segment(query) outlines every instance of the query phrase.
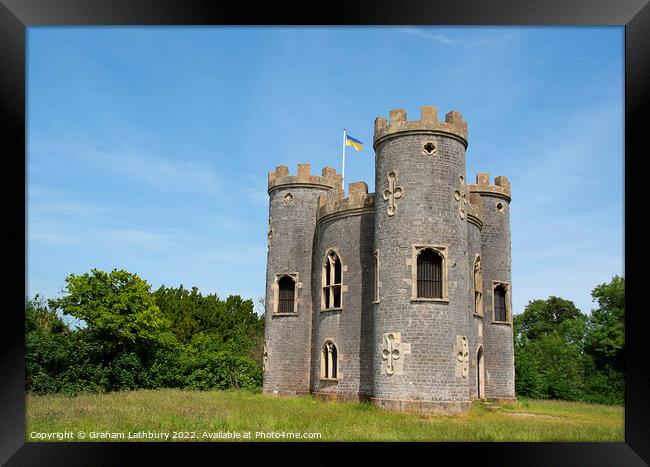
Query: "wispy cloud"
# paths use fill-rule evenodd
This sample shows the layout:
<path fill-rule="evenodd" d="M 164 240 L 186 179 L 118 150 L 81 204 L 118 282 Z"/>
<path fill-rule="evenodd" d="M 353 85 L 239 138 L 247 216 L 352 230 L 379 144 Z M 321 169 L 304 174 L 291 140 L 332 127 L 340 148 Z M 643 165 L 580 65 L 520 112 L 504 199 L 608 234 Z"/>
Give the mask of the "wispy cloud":
<path fill-rule="evenodd" d="M 464 36 L 456 36 L 449 34 L 444 34 L 437 32 L 429 32 L 420 28 L 407 27 L 396 28 L 399 32 L 416 36 L 448 46 L 470 49 L 484 47 L 496 46 L 505 43 L 508 38 L 504 33 L 497 36 L 484 36 L 475 39 Z"/>
<path fill-rule="evenodd" d="M 62 245 L 74 245 L 80 243 L 80 238 L 55 229 L 47 230 L 43 230 L 41 225 L 30 225 L 27 229 L 28 241 L 49 246 Z"/>
<path fill-rule="evenodd" d="M 134 227 L 121 216 L 117 208 L 96 204 L 71 200 L 71 194 L 62 189 L 40 184 L 35 184 L 28 187 L 28 216 L 27 235 L 30 243 L 52 246 L 78 245 L 113 251 L 137 249 L 149 251 L 163 251 L 190 239 L 183 231 L 168 229 Z"/>
<path fill-rule="evenodd" d="M 191 240 L 190 236 L 182 232 L 166 229 L 150 229 L 123 227 L 86 226 L 69 222 L 53 220 L 37 220 L 28 224 L 27 233 L 28 239 L 30 243 L 52 246 L 78 245 L 92 248 L 94 251 L 106 250 L 125 252 L 133 250 L 145 250 L 151 252 L 167 251 Z"/>
<path fill-rule="evenodd" d="M 557 196 L 548 196 L 545 189 L 549 184 L 565 186 L 571 194 L 576 193 L 583 195 L 579 190 L 588 187 L 593 188 L 604 181 L 602 167 L 612 168 L 612 151 L 620 151 L 620 176 L 623 168 L 622 147 L 615 146 L 617 134 L 622 135 L 622 123 L 619 132 L 614 125 L 618 125 L 617 116 L 622 110 L 619 105 L 608 102 L 597 104 L 590 108 L 579 110 L 565 117 L 560 116 L 554 121 L 543 127 L 539 127 L 538 133 L 531 133 L 527 150 L 528 157 L 514 160 L 519 184 L 530 197 L 529 201 L 538 204 L 557 202 Z M 551 145 L 549 141 L 549 134 L 554 134 Z"/>
<path fill-rule="evenodd" d="M 44 202 L 28 197 L 27 206 L 30 216 L 46 214 L 47 215 L 73 217 L 83 219 L 92 219 L 109 214 L 115 210 L 111 208 L 97 206 L 89 204 L 69 202 L 68 203 L 60 202 Z"/>
<path fill-rule="evenodd" d="M 89 158 L 101 166 L 134 179 L 143 181 L 163 190 L 178 191 L 198 191 L 210 194 L 217 194 L 219 190 L 219 178 L 216 172 L 209 164 L 188 159 L 172 160 L 157 156 L 131 152 L 114 153 L 95 150 L 88 154 Z"/>
<path fill-rule="evenodd" d="M 418 29 L 412 28 L 400 28 L 399 31 L 405 33 L 414 35 L 428 39 L 446 45 L 459 45 L 458 41 L 451 38 L 445 35 L 441 34 L 436 34 L 428 33 Z"/>
<path fill-rule="evenodd" d="M 212 195 L 219 194 L 221 178 L 215 169 L 211 164 L 188 157 L 179 156 L 173 159 L 149 153 L 145 150 L 134 149 L 117 146 L 106 148 L 102 148 L 97 144 L 78 142 L 56 141 L 47 141 L 42 138 L 35 137 L 30 146 L 30 159 L 35 155 L 48 155 L 48 164 L 53 167 L 63 168 L 70 164 L 80 164 L 90 166 L 97 170 L 107 171 L 140 182 L 144 182 L 158 189 L 166 191 L 195 192 Z M 36 169 L 30 165 L 30 170 Z"/>

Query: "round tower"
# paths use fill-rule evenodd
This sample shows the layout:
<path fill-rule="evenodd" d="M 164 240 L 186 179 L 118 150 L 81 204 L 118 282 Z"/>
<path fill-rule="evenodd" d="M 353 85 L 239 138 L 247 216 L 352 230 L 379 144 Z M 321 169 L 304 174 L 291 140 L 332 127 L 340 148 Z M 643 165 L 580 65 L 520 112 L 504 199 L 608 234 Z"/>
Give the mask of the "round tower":
<path fill-rule="evenodd" d="M 470 409 L 469 361 L 469 315 L 468 202 L 466 183 L 465 151 L 467 146 L 467 125 L 458 112 L 447 112 L 444 123 L 437 120 L 437 108 L 423 105 L 420 121 L 408 121 L 404 109 L 391 110 L 389 123 L 382 117 L 376 118 L 373 144 L 376 154 L 375 247 L 377 251 L 379 268 L 378 302 L 375 306 L 373 375 L 374 403 L 387 409 L 416 411 L 427 413 L 451 413 Z"/>
<path fill-rule="evenodd" d="M 310 365 L 312 318 L 312 303 L 311 288 L 313 244 L 319 197 L 331 191 L 341 189 L 341 177 L 333 168 L 324 168 L 321 176 L 311 175 L 309 164 L 299 164 L 297 174 L 290 176 L 287 166 L 279 166 L 268 174 L 269 215 L 267 271 L 266 278 L 264 364 L 263 389 L 264 393 L 289 395 L 310 393 Z"/>
<path fill-rule="evenodd" d="M 485 354 L 483 342 L 484 318 L 484 285 L 483 277 L 484 261 L 481 254 L 482 204 L 480 194 L 470 192 L 468 207 L 468 267 L 470 277 L 468 294 L 470 329 L 468 337 L 469 341 L 469 371 L 470 395 L 472 399 L 482 399 L 486 397 L 485 390 Z"/>
<path fill-rule="evenodd" d="M 483 285 L 483 333 L 485 372 L 485 397 L 509 401 L 515 399 L 514 372 L 514 352 L 512 314 L 510 203 L 511 199 L 511 187 L 508 178 L 504 176 L 497 176 L 492 185 L 488 173 L 477 173 L 476 184 L 468 185 L 472 197 L 480 196 L 482 220 L 481 241 L 481 250 Z"/>
<path fill-rule="evenodd" d="M 372 358 L 373 354 L 372 329 L 374 290 L 374 193 L 369 193 L 366 182 L 349 183 L 348 197 L 343 199 L 340 191 L 333 192 L 327 197 L 320 198 L 314 245 L 312 291 L 314 316 L 313 325 L 312 368 L 312 390 L 317 397 L 343 400 L 366 401 L 372 394 Z"/>

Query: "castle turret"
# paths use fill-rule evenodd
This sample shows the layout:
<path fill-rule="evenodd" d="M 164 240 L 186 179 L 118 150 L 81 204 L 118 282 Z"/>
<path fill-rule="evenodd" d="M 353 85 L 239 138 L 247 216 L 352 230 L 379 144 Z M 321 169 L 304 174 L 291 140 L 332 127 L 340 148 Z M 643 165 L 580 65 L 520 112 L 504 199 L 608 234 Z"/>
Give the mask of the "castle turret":
<path fill-rule="evenodd" d="M 290 175 L 287 166 L 279 166 L 268 174 L 269 219 L 265 311 L 265 344 L 263 392 L 274 394 L 307 394 L 310 389 L 310 365 L 312 322 L 312 253 L 319 197 L 331 191 L 341 189 L 341 177 L 333 168 L 323 168 L 322 176 L 312 175 L 308 164 L 300 164 L 296 175 Z"/>
<path fill-rule="evenodd" d="M 264 393 L 289 395 L 313 393 L 318 397 L 345 400 L 372 400 L 374 404 L 388 409 L 426 413 L 454 413 L 468 410 L 474 398 L 514 399 L 514 370 L 511 287 L 510 182 L 501 175 L 491 183 L 489 174 L 478 173 L 476 184 L 466 184 L 467 125 L 459 112 L 449 112 L 438 122 L 436 107 L 422 106 L 420 120 L 408 120 L 404 109 L 391 110 L 389 122 L 380 116 L 375 121 L 374 136 L 376 193 L 369 193 L 366 182 L 350 183 L 347 197 L 343 198 L 342 177 L 332 168 L 324 168 L 321 175 L 311 175 L 309 165 L 301 163 L 295 176 L 283 165 L 268 173 L 269 219 L 265 318 Z"/>
<path fill-rule="evenodd" d="M 404 109 L 390 111 L 390 122 L 379 116 L 375 121 L 374 146 L 376 154 L 375 246 L 378 253 L 379 277 L 378 298 L 374 315 L 374 403 L 389 409 L 429 412 L 455 412 L 468 409 L 470 404 L 469 361 L 469 333 L 468 214 L 468 196 L 465 180 L 465 152 L 467 145 L 467 124 L 458 112 L 447 112 L 444 123 L 438 121 L 436 107 L 422 106 L 420 121 L 408 121 Z"/>
<path fill-rule="evenodd" d="M 485 373 L 483 335 L 484 324 L 483 299 L 484 294 L 483 275 L 483 260 L 481 256 L 482 203 L 480 194 L 469 192 L 468 209 L 468 269 L 470 277 L 469 298 L 468 302 L 469 306 L 468 314 L 470 322 L 468 339 L 469 339 L 470 360 L 469 370 L 470 394 L 472 399 L 485 398 Z"/>
<path fill-rule="evenodd" d="M 470 196 L 474 199 L 478 196 L 480 200 L 482 226 L 481 233 L 481 263 L 483 286 L 483 335 L 485 371 L 485 396 L 496 399 L 511 400 L 515 398 L 514 377 L 514 351 L 513 344 L 511 282 L 511 248 L 510 215 L 511 188 L 508 178 L 504 176 L 497 176 L 492 185 L 488 173 L 478 173 L 475 184 L 469 185 Z"/>
<path fill-rule="evenodd" d="M 313 281 L 312 290 L 314 314 L 312 356 L 312 390 L 317 396 L 346 400 L 368 400 L 372 394 L 372 329 L 374 290 L 374 193 L 369 193 L 366 182 L 349 183 L 348 197 L 343 199 L 341 191 L 337 191 L 320 197 L 313 260 Z"/>

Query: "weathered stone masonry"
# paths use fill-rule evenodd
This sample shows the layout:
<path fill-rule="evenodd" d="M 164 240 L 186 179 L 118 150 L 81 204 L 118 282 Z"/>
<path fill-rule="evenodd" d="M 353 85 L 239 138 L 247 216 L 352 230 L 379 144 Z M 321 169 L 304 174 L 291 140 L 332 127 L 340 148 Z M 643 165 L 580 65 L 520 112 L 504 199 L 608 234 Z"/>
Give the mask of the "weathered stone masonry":
<path fill-rule="evenodd" d="M 271 394 L 302 394 L 311 392 L 320 397 L 348 400 L 371 400 L 382 408 L 430 413 L 451 413 L 467 410 L 473 398 L 514 399 L 514 369 L 511 303 L 510 186 L 507 177 L 497 177 L 492 185 L 488 174 L 478 174 L 475 185 L 466 182 L 467 125 L 459 112 L 448 112 L 443 122 L 438 121 L 436 107 L 423 106 L 420 120 L 408 121 L 405 110 L 391 110 L 389 122 L 379 116 L 375 122 L 375 193 L 368 193 L 365 182 L 350 183 L 347 198 L 343 198 L 340 175 L 332 168 L 324 168 L 321 176 L 312 175 L 308 164 L 299 165 L 297 175 L 290 175 L 286 165 L 269 172 L 269 249 L 267 267 L 264 392 Z M 505 290 L 506 320 L 495 320 L 494 289 Z M 294 301 L 279 307 L 279 280 L 286 276 L 283 295 Z M 425 274 L 424 267 L 435 268 L 435 280 Z M 424 293 L 425 282 L 436 288 Z M 296 284 L 292 292 L 285 284 Z"/>

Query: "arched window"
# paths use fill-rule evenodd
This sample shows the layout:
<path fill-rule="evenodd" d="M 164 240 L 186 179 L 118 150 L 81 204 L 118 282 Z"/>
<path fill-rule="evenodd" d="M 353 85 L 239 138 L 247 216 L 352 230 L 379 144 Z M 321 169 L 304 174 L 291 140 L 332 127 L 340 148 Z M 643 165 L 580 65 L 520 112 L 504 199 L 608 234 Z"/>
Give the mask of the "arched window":
<path fill-rule="evenodd" d="M 294 309 L 295 299 L 295 280 L 291 276 L 285 275 L 278 280 L 278 304 L 277 313 L 292 313 L 296 310 Z"/>
<path fill-rule="evenodd" d="M 321 362 L 321 379 L 336 379 L 338 372 L 337 349 L 335 344 L 331 341 L 326 341 L 322 349 Z"/>
<path fill-rule="evenodd" d="M 481 267 L 480 256 L 476 258 L 473 270 L 473 277 L 474 299 L 474 313 L 478 315 L 483 315 L 483 293 L 482 274 Z"/>
<path fill-rule="evenodd" d="M 323 309 L 337 309 L 342 307 L 341 287 L 342 279 L 342 268 L 340 259 L 334 251 L 330 251 L 325 260 L 323 268 L 323 278 L 322 305 Z"/>
<path fill-rule="evenodd" d="M 443 295 L 442 258 L 440 254 L 432 249 L 426 248 L 421 251 L 417 258 L 417 298 L 435 298 L 442 299 Z"/>
<path fill-rule="evenodd" d="M 504 284 L 498 284 L 494 289 L 494 321 L 507 321 L 507 311 L 506 292 L 506 288 Z"/>

